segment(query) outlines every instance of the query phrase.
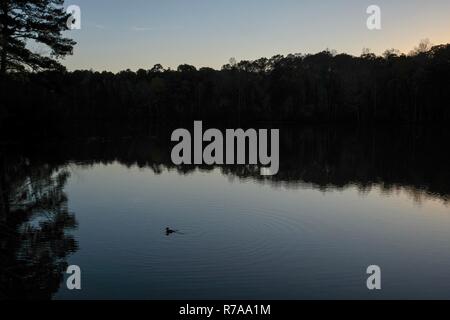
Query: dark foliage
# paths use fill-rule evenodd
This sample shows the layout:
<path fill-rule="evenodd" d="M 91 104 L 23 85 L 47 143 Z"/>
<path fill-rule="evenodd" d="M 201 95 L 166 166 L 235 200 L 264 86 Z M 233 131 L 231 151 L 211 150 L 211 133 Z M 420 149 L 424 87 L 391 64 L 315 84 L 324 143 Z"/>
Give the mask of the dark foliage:
<path fill-rule="evenodd" d="M 242 122 L 254 121 L 325 122 L 378 122 L 409 123 L 446 121 L 450 120 L 450 45 L 441 45 L 405 55 L 388 50 L 382 58 L 367 52 L 359 57 L 325 51 L 314 55 L 291 55 L 227 64 L 220 71 L 207 68 L 196 70 L 194 66 L 182 65 L 175 71 L 163 69 L 159 64 L 149 70 L 123 71 L 118 73 L 85 71 L 64 72 L 18 73 L 10 74 L 9 80 L 2 83 L 1 97 L 2 105 L 0 117 L 24 121 L 28 119 L 41 125 L 52 123 L 76 123 L 84 121 L 129 120 L 143 120 L 165 122 L 201 120 Z"/>
<path fill-rule="evenodd" d="M 64 70 L 64 67 L 56 60 L 72 53 L 72 49 L 75 43 L 73 40 L 62 37 L 62 31 L 67 30 L 67 21 L 70 16 L 65 11 L 63 5 L 65 0 L 2 0 L 0 3 L 0 77 L 2 77 L 8 72 L 17 71 Z M 30 44 L 43 45 L 47 49 L 49 54 L 40 54 L 30 49 Z"/>

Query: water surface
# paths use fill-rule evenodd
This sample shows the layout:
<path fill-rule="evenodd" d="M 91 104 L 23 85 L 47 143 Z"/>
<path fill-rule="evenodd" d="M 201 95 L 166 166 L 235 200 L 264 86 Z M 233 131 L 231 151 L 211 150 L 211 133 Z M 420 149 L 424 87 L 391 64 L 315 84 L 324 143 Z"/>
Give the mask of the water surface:
<path fill-rule="evenodd" d="M 282 129 L 280 172 L 276 177 L 260 177 L 256 167 L 176 167 L 170 163 L 170 147 L 165 144 L 165 139 L 153 135 L 112 139 L 95 138 L 23 148 L 8 146 L 3 158 L 2 191 L 9 199 L 8 206 L 2 201 L 2 248 L 6 248 L 2 265 L 2 296 L 65 299 L 259 299 L 426 298 L 450 298 L 450 224 L 448 156 L 442 148 L 446 135 L 407 129 L 395 132 L 318 129 Z M 82 272 L 82 291 L 66 290 L 64 270 L 70 264 L 80 265 Z M 366 289 L 366 267 L 375 264 L 382 268 L 382 291 L 374 292 Z M 179 233 L 165 235 L 165 227 L 179 229 Z"/>

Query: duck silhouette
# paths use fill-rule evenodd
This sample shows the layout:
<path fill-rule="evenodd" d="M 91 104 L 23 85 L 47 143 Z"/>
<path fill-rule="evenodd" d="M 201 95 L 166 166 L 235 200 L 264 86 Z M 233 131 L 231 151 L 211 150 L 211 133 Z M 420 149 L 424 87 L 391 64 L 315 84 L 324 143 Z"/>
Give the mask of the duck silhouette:
<path fill-rule="evenodd" d="M 175 233 L 178 233 L 178 230 L 174 230 L 169 228 L 170 227 L 166 227 L 166 235 L 168 236 Z"/>

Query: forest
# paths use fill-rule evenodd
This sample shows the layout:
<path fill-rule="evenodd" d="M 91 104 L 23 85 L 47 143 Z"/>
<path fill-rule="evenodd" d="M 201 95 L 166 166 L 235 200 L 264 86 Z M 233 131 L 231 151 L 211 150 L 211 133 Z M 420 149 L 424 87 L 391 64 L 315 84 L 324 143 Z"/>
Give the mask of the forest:
<path fill-rule="evenodd" d="M 157 64 L 152 69 L 127 70 L 116 73 L 81 70 L 70 72 L 63 69 L 37 72 L 10 72 L 1 81 L 0 106 L 0 118 L 3 124 L 19 123 L 28 126 L 41 126 L 53 125 L 115 123 L 120 126 L 125 122 L 176 123 L 197 120 L 209 121 L 213 123 L 226 123 L 241 124 L 257 122 L 316 123 L 350 123 L 354 124 L 377 123 L 446 123 L 450 118 L 450 44 L 431 46 L 424 44 L 407 55 L 394 50 L 388 50 L 380 57 L 367 50 L 359 57 L 327 50 L 316 54 L 291 54 L 238 62 L 233 59 L 220 70 L 205 68 L 197 69 L 193 66 L 184 64 L 173 70 Z"/>

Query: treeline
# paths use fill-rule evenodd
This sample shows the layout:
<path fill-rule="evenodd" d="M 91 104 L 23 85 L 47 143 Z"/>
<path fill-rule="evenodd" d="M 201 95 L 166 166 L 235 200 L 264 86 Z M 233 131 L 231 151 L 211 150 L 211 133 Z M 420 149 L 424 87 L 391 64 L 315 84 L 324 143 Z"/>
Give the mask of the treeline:
<path fill-rule="evenodd" d="M 41 124 L 58 122 L 91 121 L 89 122 L 136 120 L 171 122 L 200 120 L 241 122 L 256 121 L 309 122 L 341 122 L 364 123 L 371 122 L 414 123 L 450 121 L 450 44 L 419 49 L 408 55 L 391 50 L 380 56 L 367 52 L 358 57 L 326 51 L 310 55 L 294 54 L 286 56 L 277 55 L 269 59 L 263 58 L 253 61 L 232 61 L 220 70 L 208 68 L 197 69 L 189 65 L 180 65 L 177 70 L 164 69 L 161 65 L 155 65 L 151 70 L 123 71 L 118 73 L 86 71 L 63 72 L 19 73 L 10 74 L 9 79 L 2 81 L 0 118 Z"/>

